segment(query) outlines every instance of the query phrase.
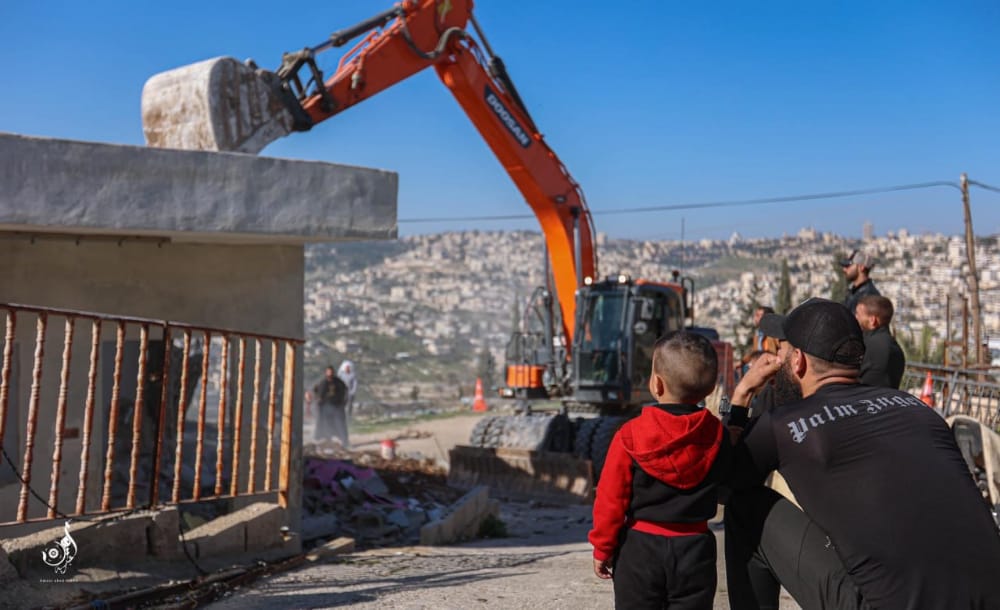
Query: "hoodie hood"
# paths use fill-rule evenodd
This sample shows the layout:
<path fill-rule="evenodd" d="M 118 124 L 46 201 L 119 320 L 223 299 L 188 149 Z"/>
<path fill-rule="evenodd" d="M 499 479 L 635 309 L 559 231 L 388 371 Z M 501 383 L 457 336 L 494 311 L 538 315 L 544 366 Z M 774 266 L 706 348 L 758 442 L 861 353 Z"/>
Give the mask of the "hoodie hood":
<path fill-rule="evenodd" d="M 622 430 L 622 441 L 627 452 L 645 472 L 671 486 L 683 489 L 688 489 L 696 486 L 703 481 L 715 461 L 723 435 L 723 425 L 707 408 L 676 414 L 667 411 L 664 405 L 645 407 L 640 416 L 630 421 Z M 687 410 L 693 407 L 680 407 Z"/>

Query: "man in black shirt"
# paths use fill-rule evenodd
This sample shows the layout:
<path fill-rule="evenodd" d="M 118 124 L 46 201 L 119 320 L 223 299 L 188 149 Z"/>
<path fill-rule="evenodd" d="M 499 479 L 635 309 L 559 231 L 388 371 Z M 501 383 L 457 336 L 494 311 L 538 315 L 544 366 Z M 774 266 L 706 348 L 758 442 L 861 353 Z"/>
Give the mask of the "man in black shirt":
<path fill-rule="evenodd" d="M 731 497 L 727 505 L 726 526 L 730 602 L 733 608 L 760 608 L 745 569 L 750 558 L 763 562 L 803 608 L 1000 608 L 1000 536 L 945 421 L 915 397 L 896 390 L 858 384 L 859 369 L 864 350 L 863 334 L 854 316 L 842 305 L 828 300 L 810 299 L 785 316 L 768 316 L 762 322 L 762 329 L 782 340 L 778 356 L 764 355 L 754 364 L 733 393 L 733 409 L 773 377 L 777 384 L 790 384 L 801 390 L 803 399 L 767 413 L 749 425 L 735 448 Z M 783 475 L 803 510 L 760 485 L 768 473 L 777 469 Z"/>
<path fill-rule="evenodd" d="M 855 311 L 855 316 L 864 332 L 865 353 L 860 370 L 860 382 L 869 385 L 898 389 L 905 369 L 905 357 L 901 348 L 889 331 L 889 327 L 894 311 L 891 301 L 883 296 L 875 295 L 865 295 L 858 300 Z"/>
<path fill-rule="evenodd" d="M 879 295 L 880 293 L 869 275 L 875 264 L 875 259 L 869 252 L 854 250 L 849 257 L 840 262 L 848 284 L 848 291 L 844 303 L 850 312 L 854 312 L 858 299 L 868 294 Z"/>

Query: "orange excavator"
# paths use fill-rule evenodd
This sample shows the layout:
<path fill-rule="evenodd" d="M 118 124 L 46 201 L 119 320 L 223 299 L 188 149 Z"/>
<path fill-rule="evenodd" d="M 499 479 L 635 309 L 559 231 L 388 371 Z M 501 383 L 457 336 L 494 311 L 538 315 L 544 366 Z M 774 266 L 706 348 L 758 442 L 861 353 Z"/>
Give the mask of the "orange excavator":
<path fill-rule="evenodd" d="M 541 135 L 500 58 L 492 50 L 473 14 L 472 0 L 407 0 L 372 18 L 335 33 L 319 45 L 284 55 L 282 66 L 273 73 L 230 58 L 219 58 L 157 75 L 148 81 L 143 93 L 143 125 L 149 146 L 257 152 L 271 141 L 294 131 L 304 131 L 431 66 L 473 123 L 538 218 L 545 239 L 546 286 L 535 291 L 521 329 L 514 329 L 507 351 L 506 386 L 499 392 L 524 404 L 537 399 L 557 400 L 562 406 L 557 413 L 485 416 L 474 429 L 469 447 L 458 447 L 451 454 L 451 480 L 458 485 L 491 482 L 513 493 L 587 496 L 614 431 L 643 403 L 652 400 L 647 389 L 653 343 L 662 333 L 692 325 L 693 284 L 675 272 L 672 283 L 634 279 L 623 273 L 599 278 L 592 220 L 581 189 Z M 319 53 L 357 41 L 341 59 L 334 73 L 326 79 L 316 60 Z M 599 416 L 569 418 L 569 412 L 588 411 Z M 731 350 L 719 341 L 719 352 L 731 360 Z"/>

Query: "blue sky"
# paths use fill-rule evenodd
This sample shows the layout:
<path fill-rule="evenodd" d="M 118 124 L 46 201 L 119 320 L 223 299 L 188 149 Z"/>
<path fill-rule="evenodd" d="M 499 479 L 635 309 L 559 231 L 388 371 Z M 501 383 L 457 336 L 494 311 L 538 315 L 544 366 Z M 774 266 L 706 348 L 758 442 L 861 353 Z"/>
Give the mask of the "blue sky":
<path fill-rule="evenodd" d="M 914 1 L 639 2 L 618 3 L 483 1 L 475 12 L 495 52 L 501 56 L 546 139 L 584 189 L 592 211 L 832 191 L 957 178 L 961 174 L 1000 187 L 1000 4 L 994 0 Z M 253 57 L 262 67 L 276 68 L 283 52 L 317 44 L 331 33 L 392 6 L 388 0 L 341 0 L 293 8 L 269 2 L 0 2 L 0 63 L 6 67 L 0 95 L 0 132 L 142 145 L 139 97 L 145 79 L 158 72 L 215 56 Z M 459 229 L 536 228 L 534 220 L 416 224 L 401 221 L 421 217 L 527 214 L 529 209 L 445 87 L 429 69 L 303 134 L 295 134 L 268 147 L 262 154 L 384 168 L 400 172 L 400 234 Z M 956 190 L 942 188 L 829 201 L 775 204 L 753 207 L 596 216 L 596 228 L 618 238 L 678 239 L 683 217 L 687 238 L 779 235 L 806 226 L 856 236 L 868 220 L 879 234 L 900 228 L 956 234 L 962 231 L 961 201 Z M 972 190 L 973 221 L 979 234 L 1000 233 L 1000 193 Z M 320 57 L 328 73 L 340 58 L 336 49 Z"/>

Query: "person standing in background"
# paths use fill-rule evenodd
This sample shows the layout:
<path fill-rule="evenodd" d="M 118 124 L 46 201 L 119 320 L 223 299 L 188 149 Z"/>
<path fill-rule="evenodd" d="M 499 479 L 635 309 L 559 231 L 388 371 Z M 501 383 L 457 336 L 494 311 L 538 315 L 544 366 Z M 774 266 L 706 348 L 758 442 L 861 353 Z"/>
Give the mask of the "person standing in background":
<path fill-rule="evenodd" d="M 894 313 L 894 307 L 889 299 L 878 295 L 865 295 L 858 300 L 855 311 L 855 316 L 864 332 L 865 353 L 860 372 L 860 382 L 869 385 L 898 389 L 905 369 L 905 356 L 901 348 L 888 329 Z"/>
<path fill-rule="evenodd" d="M 345 360 L 340 364 L 337 375 L 344 383 L 347 389 L 347 394 L 346 413 L 349 418 L 353 414 L 353 403 L 357 388 L 356 370 L 353 362 L 349 360 Z"/>
<path fill-rule="evenodd" d="M 324 378 L 314 386 L 312 392 L 307 392 L 305 396 L 307 407 L 315 401 L 318 402 L 318 415 L 315 433 L 316 440 L 320 441 L 333 437 L 339 440 L 341 444 L 345 449 L 349 448 L 345 408 L 347 404 L 348 391 L 347 386 L 340 377 L 336 375 L 335 370 L 331 365 L 325 368 Z"/>
<path fill-rule="evenodd" d="M 869 276 L 876 263 L 874 256 L 870 253 L 862 250 L 854 250 L 849 257 L 840 262 L 848 285 L 848 289 L 844 304 L 853 314 L 859 299 L 866 295 L 880 295 L 879 291 Z"/>

